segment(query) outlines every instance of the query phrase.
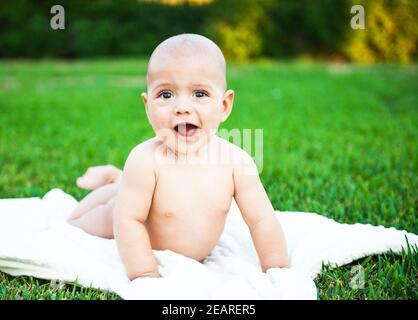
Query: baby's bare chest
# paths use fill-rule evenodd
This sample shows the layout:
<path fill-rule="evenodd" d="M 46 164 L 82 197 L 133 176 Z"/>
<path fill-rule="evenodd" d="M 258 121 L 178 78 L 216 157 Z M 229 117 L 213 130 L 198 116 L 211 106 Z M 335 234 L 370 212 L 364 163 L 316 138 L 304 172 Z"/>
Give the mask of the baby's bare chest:
<path fill-rule="evenodd" d="M 233 184 L 232 170 L 226 167 L 218 166 L 203 166 L 189 168 L 185 167 L 163 168 L 159 170 L 151 208 L 151 212 L 158 215 L 182 217 L 202 215 L 224 214 L 228 212 L 234 191 Z"/>

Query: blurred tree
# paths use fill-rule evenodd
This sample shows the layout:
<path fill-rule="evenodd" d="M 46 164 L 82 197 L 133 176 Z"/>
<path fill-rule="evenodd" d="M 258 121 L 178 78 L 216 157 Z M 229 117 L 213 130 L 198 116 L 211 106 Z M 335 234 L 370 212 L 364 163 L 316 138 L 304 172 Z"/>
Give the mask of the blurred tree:
<path fill-rule="evenodd" d="M 342 44 L 349 25 L 349 18 L 350 10 L 349 3 L 345 1 L 323 0 L 319 2 L 311 0 L 301 0 L 297 1 L 287 0 L 276 1 L 272 0 L 263 3 L 267 17 L 266 29 L 263 30 L 264 40 L 263 53 L 269 56 L 285 56 L 306 55 L 328 57 L 339 53 Z"/>
<path fill-rule="evenodd" d="M 0 57 L 71 57 L 122 55 L 149 55 L 157 44 L 166 38 L 175 34 L 188 32 L 206 35 L 218 43 L 228 59 L 243 61 L 261 56 L 276 57 L 308 56 L 315 58 L 334 58 L 365 62 L 386 61 L 410 62 L 416 59 L 418 26 L 414 19 L 418 13 L 418 0 L 297 0 L 91 0 L 60 0 L 65 9 L 66 30 L 51 30 L 49 22 L 51 18 L 50 9 L 57 2 L 53 0 L 34 1 L 28 0 L 1 0 L 0 5 Z M 350 8 L 355 4 L 364 5 L 366 13 L 366 30 L 353 30 L 350 26 L 351 15 Z"/>
<path fill-rule="evenodd" d="M 170 5 L 180 5 L 184 4 L 199 5 L 207 4 L 212 2 L 214 0 L 137 0 L 140 2 L 156 3 L 160 3 Z"/>
<path fill-rule="evenodd" d="M 399 61 L 405 63 L 415 60 L 417 56 L 418 26 L 415 19 L 418 15 L 418 2 L 414 0 L 400 0 L 396 1 L 386 0 L 362 1 L 355 0 L 353 3 L 360 4 L 365 7 L 366 19 L 366 28 L 363 30 L 350 30 L 347 43 L 342 49 L 350 60 L 360 62 L 375 62 L 379 61 L 390 62 Z"/>
<path fill-rule="evenodd" d="M 211 9 L 213 19 L 208 19 L 206 24 L 203 28 L 203 33 L 206 34 L 216 42 L 222 49 L 224 54 L 227 58 L 242 62 L 251 58 L 257 57 L 262 54 L 263 36 L 263 26 L 266 21 L 266 16 L 262 1 L 252 0 L 230 0 L 226 1 L 216 1 Z"/>

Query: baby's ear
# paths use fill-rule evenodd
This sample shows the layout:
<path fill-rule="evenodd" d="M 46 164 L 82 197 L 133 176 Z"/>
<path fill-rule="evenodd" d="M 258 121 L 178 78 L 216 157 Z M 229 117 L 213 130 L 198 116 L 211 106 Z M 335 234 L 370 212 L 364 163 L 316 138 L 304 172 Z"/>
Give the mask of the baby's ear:
<path fill-rule="evenodd" d="M 141 97 L 143 101 L 145 107 L 147 107 L 147 101 L 148 101 L 147 97 L 147 93 L 146 92 L 142 92 L 144 93 L 141 93 Z"/>
<path fill-rule="evenodd" d="M 223 108 L 222 113 L 223 113 L 221 121 L 223 122 L 224 121 L 228 118 L 232 110 L 235 93 L 233 90 L 230 89 L 226 91 L 223 97 Z"/>
<path fill-rule="evenodd" d="M 148 116 L 148 101 L 147 94 L 148 93 L 144 92 L 142 94 L 141 92 L 141 97 L 143 101 L 145 109 L 145 110 Z"/>

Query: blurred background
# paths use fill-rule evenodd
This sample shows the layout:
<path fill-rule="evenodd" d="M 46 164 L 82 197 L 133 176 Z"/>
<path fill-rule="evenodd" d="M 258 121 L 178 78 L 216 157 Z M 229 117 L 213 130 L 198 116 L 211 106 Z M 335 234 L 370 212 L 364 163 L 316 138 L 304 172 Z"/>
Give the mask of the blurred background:
<path fill-rule="evenodd" d="M 204 34 L 219 44 L 228 61 L 228 87 L 236 91 L 233 111 L 222 127 L 228 129 L 263 129 L 263 155 L 257 158 L 262 182 L 276 210 L 316 212 L 344 223 L 367 223 L 418 232 L 418 68 L 417 64 L 418 0 L 182 0 L 82 0 L 0 0 L 0 198 L 40 197 L 53 188 L 60 188 L 80 200 L 89 192 L 75 186 L 75 180 L 90 166 L 110 163 L 122 168 L 129 153 L 135 145 L 154 136 L 139 96 L 146 88 L 146 72 L 149 55 L 160 42 L 172 35 L 187 32 Z M 368 257 L 342 268 L 326 269 L 315 279 L 320 299 L 418 299 L 418 250 L 410 250 L 399 257 L 391 254 Z M 75 291 L 69 285 L 57 293 L 46 283 L 30 277 L 12 277 L 0 272 L 0 299 L 103 299 L 119 298 L 99 291 L 85 293 L 81 287 Z M 367 277 L 364 290 L 352 290 L 350 286 L 350 269 L 355 263 L 363 266 Z M 53 30 L 50 25 L 52 5 L 61 4 L 65 10 L 65 30 Z M 365 11 L 365 29 L 351 29 L 352 5 L 362 5 Z M 254 144 L 248 152 L 254 156 Z"/>
<path fill-rule="evenodd" d="M 406 63 L 416 60 L 418 32 L 416 20 L 418 13 L 418 2 L 414 0 L 298 0 L 122 0 L 78 0 L 50 1 L 17 0 L 0 2 L 0 56 L 9 58 L 20 57 L 30 58 L 49 57 L 72 58 L 114 56 L 148 56 L 159 42 L 172 35 L 187 32 L 199 33 L 209 37 L 218 43 L 229 60 L 242 61 L 261 57 L 278 58 L 326 59 L 331 61 L 374 62 L 399 62 Z M 65 9 L 66 31 L 52 31 L 48 22 L 52 16 L 49 9 L 55 4 L 61 4 Z M 355 4 L 364 6 L 367 21 L 365 30 L 353 30 L 350 26 L 351 15 L 350 8 Z"/>

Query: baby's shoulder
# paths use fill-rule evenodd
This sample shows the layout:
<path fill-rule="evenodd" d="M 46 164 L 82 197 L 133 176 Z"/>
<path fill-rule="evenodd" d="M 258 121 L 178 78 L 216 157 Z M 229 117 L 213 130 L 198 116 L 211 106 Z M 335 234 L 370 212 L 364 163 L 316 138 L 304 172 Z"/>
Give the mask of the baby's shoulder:
<path fill-rule="evenodd" d="M 155 138 L 150 139 L 145 141 L 135 146 L 130 152 L 127 159 L 126 164 L 134 166 L 143 166 L 146 168 L 150 169 L 154 167 L 156 162 L 156 153 L 161 143 Z"/>
<path fill-rule="evenodd" d="M 249 165 L 254 163 L 254 162 L 251 156 L 245 150 L 238 146 L 220 137 L 216 137 L 218 138 L 220 148 L 219 149 L 221 154 L 225 155 L 227 154 L 231 162 L 235 165 Z"/>
<path fill-rule="evenodd" d="M 225 152 L 229 152 L 229 158 L 231 162 L 233 170 L 233 175 L 235 179 L 239 177 L 251 175 L 252 176 L 258 176 L 258 169 L 256 164 L 254 160 L 251 156 L 247 151 L 232 143 L 219 137 L 221 141 L 221 151 Z"/>
<path fill-rule="evenodd" d="M 154 185 L 155 181 L 155 163 L 153 153 L 155 146 L 155 142 L 151 139 L 139 144 L 134 147 L 130 152 L 125 162 L 123 170 L 123 179 L 125 186 L 129 186 L 132 188 L 141 188 L 145 186 L 150 188 Z"/>

